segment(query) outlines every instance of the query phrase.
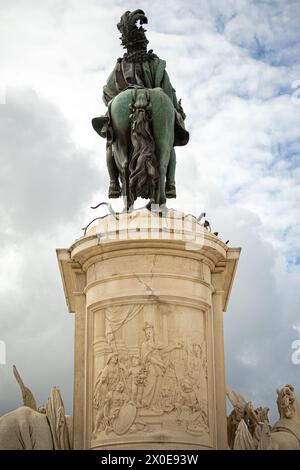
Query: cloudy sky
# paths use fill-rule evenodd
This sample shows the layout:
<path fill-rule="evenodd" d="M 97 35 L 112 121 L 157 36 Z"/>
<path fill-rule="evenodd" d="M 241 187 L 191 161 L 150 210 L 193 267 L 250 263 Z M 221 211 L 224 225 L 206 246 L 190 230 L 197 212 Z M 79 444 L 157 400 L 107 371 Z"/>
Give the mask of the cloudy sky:
<path fill-rule="evenodd" d="M 10 368 L 15 364 L 41 404 L 45 401 L 53 385 L 60 385 L 68 413 L 72 412 L 73 316 L 67 312 L 55 251 L 56 247 L 67 247 L 81 235 L 81 227 L 95 216 L 88 206 L 106 199 L 107 179 L 105 160 L 105 144 L 91 128 L 90 119 L 106 111 L 101 100 L 102 87 L 116 60 L 122 53 L 116 24 L 124 11 L 143 8 L 148 16 L 148 38 L 155 53 L 167 61 L 167 69 L 187 114 L 186 124 L 191 136 L 189 145 L 177 151 L 177 200 L 169 206 L 198 215 L 204 209 L 212 225 L 230 245 L 242 247 L 242 253 L 228 311 L 224 316 L 227 383 L 256 404 L 270 407 L 272 420 L 276 417 L 276 388 L 288 383 L 296 385 L 300 399 L 300 365 L 292 362 L 292 343 L 300 338 L 300 86 L 300 0 L 183 0 L 140 2 L 111 0 L 0 0 L 0 261 L 0 340 L 6 343 L 7 363 L 0 365 L 0 415 L 21 404 L 20 394 Z"/>

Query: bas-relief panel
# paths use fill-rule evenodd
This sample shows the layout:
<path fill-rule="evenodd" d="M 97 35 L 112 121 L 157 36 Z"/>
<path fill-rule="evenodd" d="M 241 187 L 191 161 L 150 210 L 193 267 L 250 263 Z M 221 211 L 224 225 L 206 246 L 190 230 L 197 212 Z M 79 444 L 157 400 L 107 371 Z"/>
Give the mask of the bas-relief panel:
<path fill-rule="evenodd" d="M 94 313 L 94 373 L 92 415 L 92 441 L 125 439 L 137 437 L 146 439 L 158 432 L 163 432 L 173 440 L 208 443 L 210 429 L 208 403 L 208 389 L 207 342 L 204 312 L 193 308 L 157 303 L 155 304 L 136 304 L 116 306 L 99 310 Z"/>

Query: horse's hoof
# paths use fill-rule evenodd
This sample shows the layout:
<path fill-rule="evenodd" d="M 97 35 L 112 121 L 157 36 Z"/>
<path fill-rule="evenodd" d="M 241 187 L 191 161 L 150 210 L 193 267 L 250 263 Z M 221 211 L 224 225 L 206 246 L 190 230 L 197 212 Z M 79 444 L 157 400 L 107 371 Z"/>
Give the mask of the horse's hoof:
<path fill-rule="evenodd" d="M 147 210 L 152 211 L 153 211 L 152 205 L 153 207 L 154 202 L 150 200 L 146 205 L 147 206 L 145 206 Z"/>
<path fill-rule="evenodd" d="M 166 196 L 168 199 L 172 198 L 176 198 L 176 186 L 172 184 L 168 184 L 168 182 L 165 187 L 165 192 Z"/>
<path fill-rule="evenodd" d="M 123 211 L 121 212 L 124 213 L 132 213 L 134 211 L 134 207 L 133 205 L 129 207 L 124 207 Z"/>
<path fill-rule="evenodd" d="M 162 203 L 159 207 L 159 216 L 162 217 L 166 217 L 168 214 L 168 209 L 166 205 L 166 203 Z"/>
<path fill-rule="evenodd" d="M 160 217 L 164 217 L 167 216 L 168 212 L 168 209 L 165 203 L 159 204 L 161 205 L 156 204 L 152 201 L 149 201 L 147 205 L 145 206 L 148 210 L 157 215 Z"/>

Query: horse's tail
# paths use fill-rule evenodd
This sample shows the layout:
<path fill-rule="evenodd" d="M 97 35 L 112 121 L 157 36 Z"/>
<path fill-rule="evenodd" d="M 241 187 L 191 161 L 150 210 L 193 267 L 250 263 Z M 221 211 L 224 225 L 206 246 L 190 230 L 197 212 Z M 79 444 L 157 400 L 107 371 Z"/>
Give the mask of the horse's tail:
<path fill-rule="evenodd" d="M 133 102 L 131 106 L 131 112 L 130 116 L 131 126 L 131 139 L 133 151 L 129 167 L 129 183 L 131 192 L 134 199 L 138 197 L 154 199 L 158 180 L 158 174 L 157 161 L 155 153 L 155 143 L 151 127 L 152 114 L 150 96 L 149 90 L 145 89 L 133 89 Z"/>

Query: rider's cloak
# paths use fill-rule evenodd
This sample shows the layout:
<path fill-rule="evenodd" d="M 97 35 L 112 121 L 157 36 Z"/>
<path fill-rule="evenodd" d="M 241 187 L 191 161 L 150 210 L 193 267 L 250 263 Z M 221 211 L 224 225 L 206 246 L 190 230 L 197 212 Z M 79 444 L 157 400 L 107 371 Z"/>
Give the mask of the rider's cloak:
<path fill-rule="evenodd" d="M 128 62 L 123 58 L 118 60 L 112 72 L 109 76 L 106 84 L 103 88 L 103 100 L 108 108 L 112 99 L 121 92 L 129 88 L 137 87 L 150 88 L 160 87 L 169 97 L 174 105 L 175 113 L 174 146 L 182 146 L 187 144 L 189 139 L 189 133 L 186 131 L 184 123 L 185 115 L 180 103 L 178 103 L 175 90 L 172 86 L 168 75 L 166 71 L 166 61 L 162 60 L 155 56 L 153 59 L 141 62 Z M 92 122 L 94 128 L 101 137 L 112 137 L 111 133 L 109 112 L 104 116 L 94 118 Z"/>

